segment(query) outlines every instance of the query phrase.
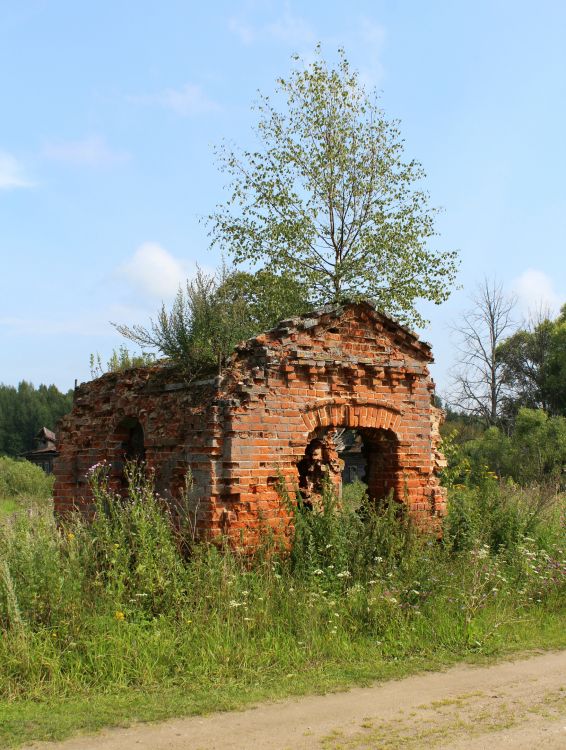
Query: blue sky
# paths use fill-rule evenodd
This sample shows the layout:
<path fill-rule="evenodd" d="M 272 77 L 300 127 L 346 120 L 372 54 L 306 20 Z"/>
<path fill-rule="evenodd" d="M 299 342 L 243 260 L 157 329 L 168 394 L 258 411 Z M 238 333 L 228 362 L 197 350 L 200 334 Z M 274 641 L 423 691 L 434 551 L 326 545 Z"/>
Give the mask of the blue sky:
<path fill-rule="evenodd" d="M 308 59 L 320 40 L 326 58 L 332 61 L 341 45 L 366 84 L 378 87 L 387 116 L 400 119 L 407 154 L 424 164 L 432 205 L 443 206 L 434 247 L 460 250 L 459 288 L 443 306 L 420 305 L 430 324 L 421 336 L 433 344 L 437 362 L 433 374 L 443 392 L 454 356 L 449 330 L 482 276 L 496 277 L 519 297 L 518 316 L 542 302 L 556 310 L 566 299 L 566 121 L 566 2 L 508 0 L 369 2 L 177 2 L 0 0 L 0 382 L 15 384 L 22 379 L 55 384 L 64 389 L 90 377 L 89 354 L 98 351 L 105 360 L 121 341 L 108 321 L 146 323 L 197 262 L 210 269 L 219 263 L 218 255 L 209 251 L 206 227 L 199 220 L 226 196 L 211 148 L 225 138 L 244 146 L 251 143 L 255 92 L 273 93 L 276 78 L 289 73 L 293 52 Z"/>

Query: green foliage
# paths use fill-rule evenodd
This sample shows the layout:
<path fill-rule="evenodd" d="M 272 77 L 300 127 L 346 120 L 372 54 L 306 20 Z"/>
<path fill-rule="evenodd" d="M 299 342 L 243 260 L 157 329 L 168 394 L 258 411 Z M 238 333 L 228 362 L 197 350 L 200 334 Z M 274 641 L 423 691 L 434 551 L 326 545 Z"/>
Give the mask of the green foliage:
<path fill-rule="evenodd" d="M 25 451 L 35 449 L 35 437 L 40 429 L 44 426 L 55 431 L 57 421 L 64 415 L 69 412 L 72 406 L 72 390 L 63 395 L 54 385 L 40 385 L 37 389 L 30 383 L 23 381 L 16 387 L 5 385 L 0 385 L 0 454 L 16 456 Z"/>
<path fill-rule="evenodd" d="M 387 663 L 435 657 L 445 661 L 474 652 L 489 653 L 508 648 L 510 638 L 520 638 L 516 624 L 550 620 L 563 614 L 566 573 L 557 516 L 549 513 L 533 528 L 524 517 L 524 495 L 511 488 L 503 498 L 496 482 L 482 489 L 482 494 L 452 494 L 449 527 L 444 545 L 415 531 L 393 502 L 379 512 L 364 503 L 357 509 L 341 506 L 327 489 L 321 509 L 297 509 L 292 554 L 279 554 L 272 548 L 254 558 L 202 542 L 193 546 L 189 559 L 183 553 L 170 514 L 137 469 L 130 468 L 130 498 L 117 497 L 106 487 L 104 464 L 90 472 L 97 508 L 92 524 L 75 517 L 58 527 L 46 508 L 18 514 L 0 524 L 0 703 L 0 709 L 33 701 L 38 705 L 109 693 L 181 690 L 193 696 L 204 692 L 215 697 L 228 684 L 240 694 L 260 685 L 272 693 L 288 683 L 289 674 L 324 675 L 355 668 L 367 679 L 379 674 Z"/>
<path fill-rule="evenodd" d="M 507 555 L 520 556 L 520 548 L 527 543 L 541 549 L 551 549 L 563 542 L 562 516 L 566 510 L 564 495 L 558 495 L 546 485 L 532 485 L 527 488 L 518 487 L 512 481 L 500 482 L 488 472 L 475 484 L 466 485 L 462 484 L 456 485 L 450 491 L 449 513 L 445 523 L 444 543 L 457 552 L 485 547 L 494 553 L 504 551 Z"/>
<path fill-rule="evenodd" d="M 131 353 L 126 346 L 123 344 L 113 351 L 105 367 L 103 366 L 101 356 L 98 352 L 90 355 L 90 369 L 92 378 L 97 378 L 108 372 L 118 372 L 137 367 L 142 367 L 150 365 L 155 361 L 155 355 L 148 352 Z"/>
<path fill-rule="evenodd" d="M 295 515 L 295 535 L 291 558 L 292 567 L 299 575 L 320 576 L 325 587 L 342 589 L 352 579 L 359 581 L 371 579 L 396 566 L 403 567 L 412 556 L 414 546 L 418 540 L 402 506 L 389 499 L 382 508 L 377 509 L 369 500 L 365 492 L 360 496 L 360 485 L 347 492 L 350 501 L 353 496 L 360 499 L 357 509 L 352 503 L 338 503 L 330 484 L 323 491 L 320 508 L 305 509 L 299 496 L 297 500 L 298 511 Z"/>
<path fill-rule="evenodd" d="M 462 445 L 461 450 L 469 462 L 474 480 L 479 481 L 487 469 L 499 477 L 507 477 L 524 486 L 530 483 L 549 483 L 559 487 L 564 481 L 564 470 L 566 466 L 566 417 L 549 417 L 544 411 L 521 408 L 516 417 L 513 432 L 508 436 L 497 427 L 492 427 L 485 431 L 481 436 Z M 453 466 L 458 457 L 449 455 L 449 461 Z"/>
<path fill-rule="evenodd" d="M 368 297 L 389 314 L 411 322 L 422 322 L 414 307 L 417 297 L 440 303 L 448 297 L 456 274 L 456 253 L 430 251 L 428 241 L 435 235 L 434 222 L 435 210 L 429 206 L 427 193 L 417 186 L 425 174 L 419 162 L 405 159 L 398 123 L 386 119 L 375 94 L 367 94 L 356 73 L 352 71 L 342 50 L 337 68 L 329 69 L 318 48 L 314 61 L 277 82 L 279 91 L 286 99 L 286 110 L 276 110 L 267 96 L 260 100 L 257 132 L 260 142 L 259 150 L 237 153 L 224 146 L 219 152 L 220 164 L 231 180 L 231 194 L 226 204 L 210 217 L 212 240 L 230 253 L 236 263 L 262 264 L 276 273 L 286 273 L 305 280 L 313 301 L 323 303 Z"/>
<path fill-rule="evenodd" d="M 0 499 L 10 499 L 43 500 L 51 497 L 53 485 L 53 476 L 47 474 L 39 467 L 26 460 L 14 459 L 0 456 Z"/>
<path fill-rule="evenodd" d="M 180 366 L 188 377 L 192 378 L 220 372 L 237 343 L 274 326 L 279 320 L 302 312 L 308 307 L 304 287 L 289 274 L 276 274 L 266 270 L 254 274 L 230 271 L 224 266 L 215 276 L 198 270 L 195 278 L 186 282 L 185 289 L 180 289 L 169 312 L 163 304 L 156 321 L 151 321 L 150 327 L 116 325 L 118 332 L 143 347 L 152 347 Z"/>
<path fill-rule="evenodd" d="M 566 304 L 562 309 L 560 315 L 553 326 L 550 351 L 546 369 L 545 394 L 550 406 L 550 410 L 554 413 L 566 416 Z"/>
<path fill-rule="evenodd" d="M 289 273 L 284 272 L 278 275 L 269 270 L 264 269 L 252 274 L 241 271 L 233 271 L 228 274 L 219 293 L 226 297 L 229 304 L 233 304 L 237 299 L 244 300 L 246 304 L 246 311 L 245 334 L 242 338 L 247 338 L 272 328 L 281 320 L 307 312 L 310 306 L 305 286 Z"/>
<path fill-rule="evenodd" d="M 497 348 L 497 356 L 503 367 L 504 379 L 511 392 L 506 408 L 508 415 L 512 418 L 520 407 L 540 408 L 554 415 L 566 415 L 566 305 L 556 320 L 552 320 L 547 316 L 541 316 L 539 320 L 530 323 L 510 337 Z"/>

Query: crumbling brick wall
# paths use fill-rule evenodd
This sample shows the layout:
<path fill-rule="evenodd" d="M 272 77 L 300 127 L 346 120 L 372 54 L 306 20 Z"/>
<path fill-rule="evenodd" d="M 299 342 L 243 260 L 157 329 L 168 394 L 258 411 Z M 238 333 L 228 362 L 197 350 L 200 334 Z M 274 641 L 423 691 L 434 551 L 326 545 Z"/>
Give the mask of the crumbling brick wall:
<path fill-rule="evenodd" d="M 419 524 L 436 527 L 445 510 L 445 494 L 437 480 L 443 459 L 438 451 L 439 411 L 432 406 L 434 388 L 427 365 L 433 360 L 429 346 L 364 302 L 323 308 L 307 316 L 290 320 L 238 346 L 222 378 L 189 384 L 180 382 L 173 369 L 157 366 L 109 374 L 77 388 L 73 411 L 63 420 L 59 433 L 60 455 L 56 463 L 55 506 L 60 514 L 76 506 L 88 512 L 91 500 L 85 476 L 89 467 L 102 460 L 110 462 L 112 481 L 119 488 L 125 456 L 133 449 L 128 436 L 143 434 L 143 458 L 155 474 L 157 491 L 172 503 L 179 496 L 188 467 L 194 476 L 193 510 L 200 535 L 228 534 L 237 543 L 253 547 L 261 529 L 272 528 L 276 534 L 287 533 L 291 511 L 281 500 L 277 487 L 281 479 L 292 494 L 300 483 L 299 466 L 313 440 L 331 441 L 333 428 L 355 429 L 362 437 L 367 460 L 368 493 L 377 501 L 391 492 L 399 502 L 405 502 Z"/>

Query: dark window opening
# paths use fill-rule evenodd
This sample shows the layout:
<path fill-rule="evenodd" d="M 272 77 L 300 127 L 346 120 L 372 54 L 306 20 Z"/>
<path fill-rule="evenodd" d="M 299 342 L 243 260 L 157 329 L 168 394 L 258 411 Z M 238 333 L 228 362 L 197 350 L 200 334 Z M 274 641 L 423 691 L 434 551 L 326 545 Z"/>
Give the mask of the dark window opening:
<path fill-rule="evenodd" d="M 397 490 L 399 470 L 398 465 L 398 445 L 396 437 L 390 430 L 370 428 L 353 429 L 337 428 L 329 428 L 322 431 L 307 445 L 304 456 L 298 463 L 299 489 L 306 505 L 312 507 L 318 497 L 322 494 L 325 481 L 329 480 L 340 497 L 344 486 L 360 481 L 366 485 L 369 499 L 378 504 Z"/>
<path fill-rule="evenodd" d="M 114 465 L 115 467 L 115 475 L 120 493 L 125 497 L 128 489 L 128 484 L 125 469 L 127 463 L 135 462 L 140 464 L 145 461 L 146 455 L 143 427 L 138 419 L 133 417 L 126 417 L 119 423 L 116 434 L 118 453 L 117 460 Z"/>

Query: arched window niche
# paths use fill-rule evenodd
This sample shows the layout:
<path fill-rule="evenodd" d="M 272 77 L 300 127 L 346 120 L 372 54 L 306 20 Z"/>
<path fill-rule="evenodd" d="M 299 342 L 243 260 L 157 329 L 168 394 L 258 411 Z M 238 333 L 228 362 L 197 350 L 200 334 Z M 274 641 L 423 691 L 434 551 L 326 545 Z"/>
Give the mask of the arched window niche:
<path fill-rule="evenodd" d="M 141 464 L 145 462 L 146 456 L 144 431 L 141 423 L 138 418 L 131 416 L 126 416 L 118 424 L 114 436 L 113 444 L 115 453 L 112 463 L 113 484 L 123 497 L 127 496 L 128 489 L 125 471 L 127 463 L 135 462 Z"/>
<path fill-rule="evenodd" d="M 396 496 L 399 474 L 398 439 L 392 430 L 380 428 L 342 428 L 328 427 L 317 430 L 307 444 L 304 455 L 297 464 L 299 490 L 306 507 L 316 507 L 320 501 L 325 481 L 330 481 L 340 499 L 344 487 L 357 481 L 363 482 L 367 487 L 368 499 L 378 507 L 392 492 L 395 499 L 402 500 Z"/>

